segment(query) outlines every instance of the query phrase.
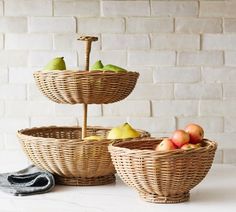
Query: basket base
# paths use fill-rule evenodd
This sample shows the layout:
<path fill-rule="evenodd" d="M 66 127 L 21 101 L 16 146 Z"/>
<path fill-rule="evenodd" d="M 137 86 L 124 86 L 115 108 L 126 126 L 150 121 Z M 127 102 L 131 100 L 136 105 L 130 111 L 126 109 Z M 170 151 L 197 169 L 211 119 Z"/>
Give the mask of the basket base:
<path fill-rule="evenodd" d="M 114 174 L 111 174 L 109 175 L 97 177 L 88 178 L 74 177 L 68 177 L 56 176 L 56 183 L 62 185 L 79 186 L 90 186 L 103 185 L 113 183 L 115 182 L 115 178 L 116 179 Z"/>
<path fill-rule="evenodd" d="M 189 191 L 188 193 L 178 194 L 177 194 L 173 196 L 161 196 L 156 194 L 142 193 L 140 192 L 139 194 L 142 199 L 148 202 L 157 203 L 169 204 L 174 203 L 178 203 L 188 201 L 190 196 Z"/>

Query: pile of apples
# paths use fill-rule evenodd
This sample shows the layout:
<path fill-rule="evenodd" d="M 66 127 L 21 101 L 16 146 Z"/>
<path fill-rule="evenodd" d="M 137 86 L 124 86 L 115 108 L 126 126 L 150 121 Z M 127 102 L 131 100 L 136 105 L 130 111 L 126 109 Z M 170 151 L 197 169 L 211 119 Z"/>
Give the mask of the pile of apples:
<path fill-rule="evenodd" d="M 201 147 L 201 143 L 203 139 L 204 135 L 204 131 L 202 127 L 196 124 L 188 124 L 185 128 L 184 130 L 179 129 L 179 130 L 174 131 L 171 137 L 172 138 L 165 138 L 157 145 L 156 150 L 159 151 L 167 151 L 171 150 L 180 149 L 187 150 Z"/>

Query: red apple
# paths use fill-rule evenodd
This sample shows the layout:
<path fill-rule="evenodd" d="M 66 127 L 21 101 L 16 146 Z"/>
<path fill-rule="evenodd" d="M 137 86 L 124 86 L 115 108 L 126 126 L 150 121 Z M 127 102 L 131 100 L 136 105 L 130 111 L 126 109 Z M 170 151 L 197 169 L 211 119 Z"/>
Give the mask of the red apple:
<path fill-rule="evenodd" d="M 162 140 L 161 143 L 158 144 L 155 150 L 160 151 L 167 151 L 176 149 L 176 148 L 172 141 L 170 140 L 172 139 L 166 138 Z"/>
<path fill-rule="evenodd" d="M 196 144 L 192 144 L 188 143 L 184 145 L 180 148 L 184 150 L 194 149 L 200 147 Z"/>
<path fill-rule="evenodd" d="M 178 147 L 180 148 L 180 147 L 189 142 L 190 138 L 189 134 L 183 130 L 176 130 L 173 134 L 171 138 L 172 142 Z"/>
<path fill-rule="evenodd" d="M 190 143 L 197 144 L 195 143 L 200 143 L 202 140 L 204 136 L 204 131 L 202 127 L 196 124 L 190 124 L 185 127 L 185 131 L 190 135 Z"/>

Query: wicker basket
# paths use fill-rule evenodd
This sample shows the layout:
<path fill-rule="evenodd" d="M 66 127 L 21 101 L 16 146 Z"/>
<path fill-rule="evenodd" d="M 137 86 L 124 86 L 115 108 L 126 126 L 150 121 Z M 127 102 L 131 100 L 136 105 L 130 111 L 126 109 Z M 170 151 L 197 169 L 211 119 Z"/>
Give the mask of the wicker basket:
<path fill-rule="evenodd" d="M 115 171 L 107 148 L 111 141 L 111 140 L 106 139 L 99 141 L 94 140 L 92 141 L 87 141 L 81 140 L 81 127 L 61 127 L 51 126 L 49 127 L 43 127 L 19 130 L 17 134 L 20 141 L 25 152 L 35 165 L 55 174 L 57 183 L 68 185 L 99 185 L 111 183 L 115 181 L 115 177 L 114 175 Z M 101 135 L 105 136 L 110 129 L 98 127 L 87 127 L 87 135 Z M 150 136 L 148 132 L 140 131 L 143 137 L 146 136 Z"/>
<path fill-rule="evenodd" d="M 143 199 L 150 202 L 161 203 L 176 203 L 186 201 L 189 199 L 189 191 L 199 183 L 200 183 L 211 167 L 217 145 L 214 141 L 204 140 L 203 147 L 190 150 L 177 150 L 161 152 L 158 152 L 154 150 L 156 146 L 161 140 L 150 138 L 145 138 L 143 139 L 119 142 L 109 145 L 109 151 L 110 151 L 113 163 L 118 174 L 124 182 L 130 186 L 135 188 Z"/>
<path fill-rule="evenodd" d="M 117 73 L 106 71 L 107 72 L 97 71 L 90 72 L 88 71 L 72 71 L 66 70 L 64 71 L 38 71 L 34 73 L 34 77 L 37 85 L 43 94 L 53 101 L 59 103 L 74 104 L 78 103 L 93 104 L 104 104 L 116 102 L 121 100 L 127 97 L 131 93 L 135 86 L 139 75 L 137 72 L 127 72 Z"/>

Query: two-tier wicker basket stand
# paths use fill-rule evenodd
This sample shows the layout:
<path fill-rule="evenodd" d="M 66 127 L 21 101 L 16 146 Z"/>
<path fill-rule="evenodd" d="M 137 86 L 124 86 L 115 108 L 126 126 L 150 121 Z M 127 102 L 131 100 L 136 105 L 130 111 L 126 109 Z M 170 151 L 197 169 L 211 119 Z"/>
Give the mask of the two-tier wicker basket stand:
<path fill-rule="evenodd" d="M 110 154 L 108 151 L 108 146 L 112 141 L 105 138 L 110 129 L 101 127 L 87 127 L 87 110 L 89 104 L 106 104 L 116 102 L 125 98 L 131 93 L 135 86 L 139 75 L 137 72 L 126 72 L 118 73 L 107 71 L 89 71 L 89 61 L 92 42 L 98 40 L 98 37 L 83 36 L 78 39 L 85 42 L 85 71 L 75 71 L 67 70 L 61 71 L 57 70 L 51 71 L 38 71 L 33 74 L 37 85 L 43 94 L 56 103 L 65 104 L 83 104 L 84 111 L 83 114 L 83 123 L 82 127 L 58 127 L 54 126 L 25 129 L 18 131 L 18 136 L 21 142 L 23 149 L 34 164 L 37 166 L 47 170 L 55 175 L 58 183 L 68 185 L 98 185 L 111 183 L 115 181 L 115 170 L 111 160 Z M 105 136 L 103 140 L 83 140 L 86 136 L 99 135 Z M 140 131 L 142 137 L 150 136 L 148 132 Z"/>

